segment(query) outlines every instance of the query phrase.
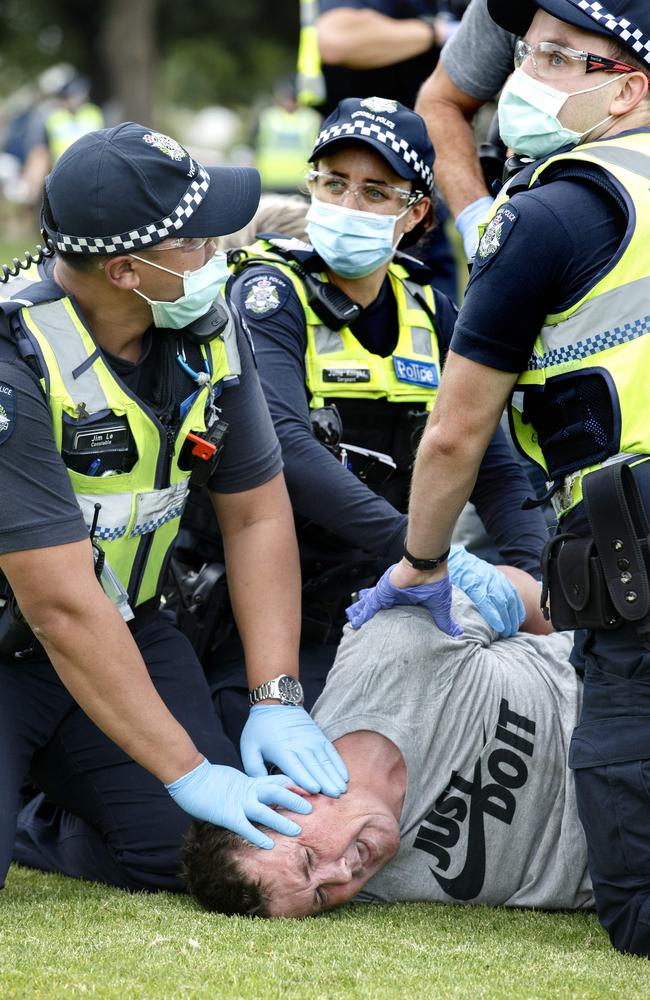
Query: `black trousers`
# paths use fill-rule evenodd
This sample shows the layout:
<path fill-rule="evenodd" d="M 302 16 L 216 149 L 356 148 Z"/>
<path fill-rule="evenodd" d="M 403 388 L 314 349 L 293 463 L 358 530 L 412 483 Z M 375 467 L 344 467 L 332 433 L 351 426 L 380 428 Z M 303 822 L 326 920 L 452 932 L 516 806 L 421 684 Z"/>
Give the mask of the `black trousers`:
<path fill-rule="evenodd" d="M 573 734 L 568 764 L 574 769 L 579 814 L 587 839 L 589 869 L 593 884 L 598 915 L 614 946 L 620 951 L 650 957 L 650 651 L 644 647 L 633 625 L 627 624 L 615 631 L 577 632 L 572 662 L 584 677 L 583 705 L 580 723 Z M 650 512 L 650 460 L 633 467 L 646 509 Z M 584 535 L 590 531 L 582 505 L 567 515 L 566 529 Z"/>
<path fill-rule="evenodd" d="M 633 626 L 627 625 L 618 630 L 576 634 L 574 664 L 584 671 L 584 698 L 581 720 L 572 738 L 569 762 L 574 771 L 579 813 L 587 838 L 589 870 L 593 883 L 598 915 L 614 946 L 620 951 L 650 957 L 650 651 L 642 647 Z"/>
<path fill-rule="evenodd" d="M 47 660 L 24 663 L 0 658 L 0 884 L 3 884 L 11 858 L 25 865 L 131 889 L 183 891 L 180 873 L 180 843 L 192 819 L 174 803 L 161 783 L 127 756 L 93 724 L 72 699 Z M 164 615 L 158 615 L 134 635 L 156 689 L 172 713 L 187 730 L 197 747 L 211 762 L 240 766 L 239 757 L 215 716 L 205 676 L 189 642 Z M 21 809 L 21 792 L 28 778 L 41 792 Z"/>

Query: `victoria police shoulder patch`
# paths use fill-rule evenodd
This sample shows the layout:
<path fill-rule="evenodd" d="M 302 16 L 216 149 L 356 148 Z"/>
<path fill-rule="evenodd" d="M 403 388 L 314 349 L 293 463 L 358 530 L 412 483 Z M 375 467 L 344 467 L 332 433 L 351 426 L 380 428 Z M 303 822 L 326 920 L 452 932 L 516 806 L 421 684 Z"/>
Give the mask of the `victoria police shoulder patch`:
<path fill-rule="evenodd" d="M 15 426 L 16 416 L 16 411 L 15 392 L 13 388 L 5 383 L 0 381 L 0 445 L 4 443 L 12 434 Z"/>
<path fill-rule="evenodd" d="M 291 286 L 287 279 L 280 275 L 267 272 L 260 275 L 251 276 L 243 282 L 243 311 L 250 317 L 257 318 L 275 313 L 283 306 L 288 296 Z"/>
<path fill-rule="evenodd" d="M 474 262 L 474 267 L 481 267 L 495 257 L 506 241 L 518 219 L 518 209 L 504 204 L 496 213 L 487 226 L 479 243 Z"/>

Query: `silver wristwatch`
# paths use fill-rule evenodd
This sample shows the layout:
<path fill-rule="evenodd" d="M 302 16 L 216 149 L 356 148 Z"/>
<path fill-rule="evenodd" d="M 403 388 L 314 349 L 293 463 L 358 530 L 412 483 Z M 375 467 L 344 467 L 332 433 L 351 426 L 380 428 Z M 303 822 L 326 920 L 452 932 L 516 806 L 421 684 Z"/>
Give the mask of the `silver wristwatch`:
<path fill-rule="evenodd" d="M 279 700 L 282 705 L 298 706 L 303 704 L 304 698 L 302 686 L 298 680 L 290 675 L 282 674 L 277 677 L 265 682 L 249 692 L 249 702 L 252 706 L 263 700 L 271 698 Z"/>

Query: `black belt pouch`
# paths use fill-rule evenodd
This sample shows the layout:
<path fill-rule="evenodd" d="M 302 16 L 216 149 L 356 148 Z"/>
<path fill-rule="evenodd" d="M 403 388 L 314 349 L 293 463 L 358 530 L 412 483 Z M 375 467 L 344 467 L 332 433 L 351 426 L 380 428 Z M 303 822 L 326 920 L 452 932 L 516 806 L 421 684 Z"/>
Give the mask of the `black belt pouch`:
<path fill-rule="evenodd" d="M 623 623 L 611 599 L 600 560 L 597 554 L 593 539 L 579 537 L 569 533 L 556 535 L 547 542 L 542 558 L 543 584 L 541 604 L 545 617 L 549 618 L 548 602 L 550 597 L 550 620 L 556 630 L 591 629 L 616 629 Z"/>

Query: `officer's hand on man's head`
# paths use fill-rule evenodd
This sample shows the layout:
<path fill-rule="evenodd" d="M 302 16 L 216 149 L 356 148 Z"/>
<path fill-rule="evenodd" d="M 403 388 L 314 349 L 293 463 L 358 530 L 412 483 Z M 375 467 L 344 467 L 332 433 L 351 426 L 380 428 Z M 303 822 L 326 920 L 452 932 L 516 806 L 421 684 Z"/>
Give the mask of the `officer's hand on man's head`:
<path fill-rule="evenodd" d="M 284 774 L 252 778 L 231 767 L 211 764 L 205 759 L 201 764 L 172 783 L 165 786 L 176 803 L 192 816 L 233 831 L 260 848 L 271 849 L 274 845 L 272 839 L 255 827 L 253 822 L 287 836 L 298 836 L 302 828 L 287 817 L 276 811 L 272 806 L 280 806 L 295 813 L 306 814 L 311 812 L 312 806 L 305 798 L 286 787 L 292 782 Z"/>

